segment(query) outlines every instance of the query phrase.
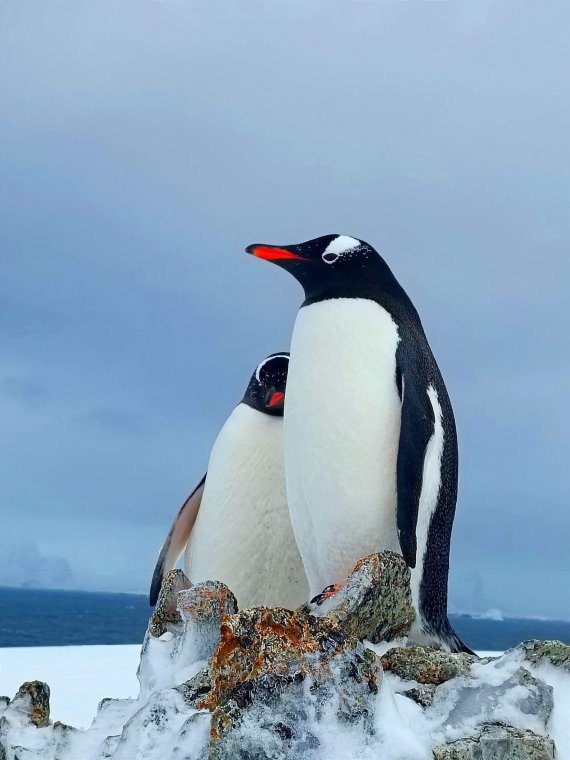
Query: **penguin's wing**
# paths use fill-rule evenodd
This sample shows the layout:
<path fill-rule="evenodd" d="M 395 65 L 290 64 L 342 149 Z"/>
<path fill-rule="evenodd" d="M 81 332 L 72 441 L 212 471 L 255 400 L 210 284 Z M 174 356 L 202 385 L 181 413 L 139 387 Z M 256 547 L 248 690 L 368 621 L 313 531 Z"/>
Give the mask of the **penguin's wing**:
<path fill-rule="evenodd" d="M 149 597 L 150 605 L 154 606 L 157 601 L 164 575 L 173 568 L 186 545 L 195 522 L 202 498 L 206 479 L 205 475 L 183 504 L 178 513 L 172 525 L 160 552 L 153 575 Z"/>
<path fill-rule="evenodd" d="M 406 564 L 411 568 L 415 568 L 417 547 L 416 532 L 420 496 L 422 489 L 424 460 L 427 445 L 433 433 L 435 420 L 433 410 L 427 392 L 428 384 L 426 375 L 412 358 L 405 354 L 399 357 L 398 368 L 398 378 L 402 401 L 400 434 L 397 461 L 397 527 L 400 546 Z"/>

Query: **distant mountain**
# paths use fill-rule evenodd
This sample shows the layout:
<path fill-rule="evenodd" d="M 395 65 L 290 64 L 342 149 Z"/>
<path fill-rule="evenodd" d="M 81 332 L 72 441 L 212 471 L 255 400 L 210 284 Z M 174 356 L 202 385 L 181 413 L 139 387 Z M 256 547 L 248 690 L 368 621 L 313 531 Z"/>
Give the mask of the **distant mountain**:
<path fill-rule="evenodd" d="M 71 567 L 67 559 L 63 557 L 46 555 L 42 554 L 37 544 L 29 542 L 16 545 L 3 550 L 0 559 L 0 585 L 13 587 L 32 588 L 70 589 L 74 587 L 74 579 Z"/>

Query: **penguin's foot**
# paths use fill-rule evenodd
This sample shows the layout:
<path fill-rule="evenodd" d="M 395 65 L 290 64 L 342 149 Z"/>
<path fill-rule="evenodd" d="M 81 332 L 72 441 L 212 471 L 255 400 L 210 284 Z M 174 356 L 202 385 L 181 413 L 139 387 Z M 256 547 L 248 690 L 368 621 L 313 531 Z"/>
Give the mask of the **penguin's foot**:
<path fill-rule="evenodd" d="M 319 594 L 310 600 L 310 604 L 315 604 L 318 606 L 322 605 L 325 601 L 333 596 L 343 587 L 339 584 L 333 584 L 328 586 Z"/>

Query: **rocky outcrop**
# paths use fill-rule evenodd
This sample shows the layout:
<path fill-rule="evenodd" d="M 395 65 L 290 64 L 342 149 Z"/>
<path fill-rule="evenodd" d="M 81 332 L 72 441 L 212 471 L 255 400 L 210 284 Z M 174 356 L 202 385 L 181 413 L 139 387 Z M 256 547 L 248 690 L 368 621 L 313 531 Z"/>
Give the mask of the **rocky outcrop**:
<path fill-rule="evenodd" d="M 167 573 L 163 580 L 160 593 L 153 613 L 149 621 L 148 634 L 154 638 L 159 638 L 167 632 L 176 633 L 182 623 L 182 619 L 177 607 L 177 596 L 179 592 L 191 588 L 192 585 L 181 569 L 174 569 Z"/>
<path fill-rule="evenodd" d="M 140 691 L 137 699 L 102 699 L 90 729 L 80 730 L 49 720 L 49 688 L 38 681 L 24 684 L 12 701 L 0 698 L 0 760 L 299 760 L 341 760 L 365 757 L 418 760 L 432 755 L 437 760 L 569 760 L 552 740 L 563 735 L 570 707 L 560 702 L 570 696 L 569 647 L 559 642 L 525 642 L 499 658 L 478 659 L 467 654 L 451 654 L 426 647 L 389 644 L 409 630 L 412 619 L 408 571 L 398 554 L 383 552 L 360 561 L 344 587 L 321 605 L 305 605 L 297 610 L 256 608 L 239 611 L 233 593 L 219 582 L 192 585 L 180 570 L 168 573 L 145 637 L 138 672 Z M 376 648 L 365 639 L 382 642 Z"/>
<path fill-rule="evenodd" d="M 208 581 L 179 592 L 177 596 L 177 608 L 184 624 L 190 631 L 193 637 L 193 643 L 196 659 L 202 660 L 211 657 L 220 639 L 220 629 L 226 616 L 235 614 L 238 610 L 236 597 L 223 583 Z"/>
<path fill-rule="evenodd" d="M 183 697 L 188 705 L 194 709 L 202 709 L 198 706 L 211 692 L 213 687 L 211 670 L 209 666 L 202 669 L 192 678 L 175 687 L 175 688 Z"/>
<path fill-rule="evenodd" d="M 556 640 L 550 641 L 529 640 L 521 643 L 513 650 L 521 654 L 526 661 L 534 665 L 545 664 L 549 664 L 555 667 L 562 668 L 570 673 L 570 646 Z"/>
<path fill-rule="evenodd" d="M 32 725 L 39 728 L 49 725 L 50 709 L 50 691 L 49 687 L 46 683 L 39 681 L 24 682 L 20 687 L 14 698 L 7 707 L 6 712 L 9 714 L 15 712 L 21 713 L 27 717 Z"/>
<path fill-rule="evenodd" d="M 403 695 L 411 699 L 424 708 L 430 707 L 433 703 L 436 691 L 436 686 L 432 684 L 427 684 L 414 687 L 403 692 Z"/>
<path fill-rule="evenodd" d="M 151 619 L 143 644 L 137 676 L 141 685 L 141 695 L 148 695 L 157 689 L 175 686 L 194 676 L 195 664 L 208 660 L 213 654 L 220 639 L 220 627 L 224 618 L 237 612 L 237 603 L 234 595 L 224 584 L 217 582 L 206 582 L 192 586 L 182 571 L 177 569 L 168 573 L 163 582 L 156 609 Z"/>
<path fill-rule="evenodd" d="M 428 684 L 439 685 L 451 679 L 468 672 L 472 664 L 478 658 L 462 653 L 453 654 L 422 646 L 409 646 L 390 649 L 381 659 L 383 669 L 397 675 L 404 680 L 411 680 L 416 681 L 420 684 Z"/>
<path fill-rule="evenodd" d="M 410 571 L 401 556 L 393 552 L 385 551 L 379 554 L 370 555 L 358 562 L 354 570 L 343 587 L 319 606 L 312 605 L 309 610 L 317 617 L 326 619 L 359 639 L 367 639 L 374 643 L 406 637 L 415 618 L 415 614 L 411 600 L 410 585 Z"/>
<path fill-rule="evenodd" d="M 334 718 L 342 723 L 360 724 L 363 732 L 372 733 L 381 672 L 378 658 L 360 642 L 331 623 L 301 612 L 293 612 L 283 609 L 254 608 L 226 618 L 221 629 L 221 641 L 210 663 L 212 689 L 195 705 L 212 712 L 211 733 L 212 740 L 211 757 L 217 760 L 236 757 L 238 748 L 247 745 L 249 753 L 262 753 L 267 741 L 260 745 L 248 727 L 253 714 L 276 749 L 275 758 L 296 758 L 307 743 L 318 746 L 318 741 L 311 733 L 307 712 L 311 713 L 313 722 L 318 722 L 327 711 L 327 705 L 335 703 Z"/>
<path fill-rule="evenodd" d="M 555 760 L 555 750 L 553 741 L 546 737 L 540 736 L 528 730 L 520 730 L 513 727 L 499 724 L 489 724 L 482 726 L 477 736 L 460 740 L 436 747 L 433 754 L 434 760 Z"/>

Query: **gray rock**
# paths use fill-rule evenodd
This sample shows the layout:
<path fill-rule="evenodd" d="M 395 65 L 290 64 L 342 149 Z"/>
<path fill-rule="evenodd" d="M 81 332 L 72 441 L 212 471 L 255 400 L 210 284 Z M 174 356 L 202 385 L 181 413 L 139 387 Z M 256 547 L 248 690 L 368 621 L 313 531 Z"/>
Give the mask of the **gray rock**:
<path fill-rule="evenodd" d="M 540 736 L 528 730 L 520 730 L 507 725 L 497 724 L 487 724 L 481 728 L 480 732 L 476 737 L 458 740 L 435 748 L 433 755 L 435 760 L 554 760 L 555 756 L 554 744 L 551 739 Z"/>
<path fill-rule="evenodd" d="M 191 583 L 181 569 L 175 569 L 168 572 L 163 580 L 161 588 L 155 609 L 149 621 L 148 632 L 151 637 L 158 638 L 168 631 L 176 633 L 179 629 L 182 623 L 182 619 L 177 609 L 177 596 L 178 592 L 191 587 Z"/>
<path fill-rule="evenodd" d="M 207 667 L 203 669 L 191 679 L 176 687 L 175 688 L 183 697 L 190 707 L 194 708 L 212 691 L 212 677 L 209 668 Z"/>
<path fill-rule="evenodd" d="M 521 713 L 521 720 L 533 718 L 541 728 L 545 728 L 553 710 L 553 689 L 543 681 L 533 676 L 523 668 L 519 668 L 515 673 L 498 684 L 490 684 L 471 677 L 463 677 L 446 683 L 437 690 L 432 707 L 440 714 L 444 714 L 446 703 L 449 707 L 444 724 L 449 728 L 459 728 L 467 721 L 476 720 L 481 723 L 492 721 L 500 710 L 502 705 L 509 703 L 509 710 L 516 709 Z"/>
<path fill-rule="evenodd" d="M 188 630 L 193 638 L 193 643 L 196 659 L 208 659 L 213 655 L 220 639 L 220 627 L 224 616 L 237 613 L 238 609 L 236 598 L 230 590 L 223 583 L 215 581 L 207 581 L 177 593 L 177 609 Z"/>
<path fill-rule="evenodd" d="M 68 724 L 64 723 L 60 721 L 55 721 L 53 724 L 53 730 L 60 735 L 65 735 L 76 734 L 80 733 L 78 729 Z"/>
<path fill-rule="evenodd" d="M 409 569 L 400 555 L 390 551 L 384 551 L 377 554 L 370 555 L 358 562 L 346 583 L 339 591 L 320 605 L 310 605 L 310 613 L 319 618 L 325 618 L 330 622 L 339 626 L 358 639 L 367 639 L 374 643 L 396 639 L 407 635 L 415 616 L 411 600 Z"/>
<path fill-rule="evenodd" d="M 394 673 L 404 680 L 412 680 L 422 684 L 431 684 L 438 685 L 469 672 L 470 667 L 478 658 L 464 653 L 449 653 L 423 646 L 411 646 L 409 647 L 399 647 L 388 650 L 381 659 L 383 670 Z"/>
<path fill-rule="evenodd" d="M 432 705 L 437 687 L 431 684 L 428 684 L 413 688 L 403 692 L 404 695 L 411 699 L 424 708 L 430 707 Z"/>
<path fill-rule="evenodd" d="M 320 741 L 308 727 L 307 720 L 295 721 L 295 714 L 292 704 L 290 711 L 285 710 L 282 714 L 282 720 L 277 720 L 272 716 L 270 707 L 257 705 L 245 719 L 240 726 L 225 734 L 223 740 L 211 744 L 207 760 L 261 760 L 319 760 L 322 756 Z"/>
<path fill-rule="evenodd" d="M 6 760 L 8 748 L 7 735 L 9 728 L 7 720 L 4 716 L 0 716 L 0 760 Z"/>
<path fill-rule="evenodd" d="M 521 652 L 526 660 L 533 665 L 548 663 L 556 667 L 563 668 L 570 673 L 570 646 L 556 640 L 545 641 L 535 640 L 529 640 L 522 643 L 509 652 L 516 651 Z"/>

